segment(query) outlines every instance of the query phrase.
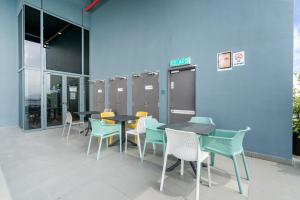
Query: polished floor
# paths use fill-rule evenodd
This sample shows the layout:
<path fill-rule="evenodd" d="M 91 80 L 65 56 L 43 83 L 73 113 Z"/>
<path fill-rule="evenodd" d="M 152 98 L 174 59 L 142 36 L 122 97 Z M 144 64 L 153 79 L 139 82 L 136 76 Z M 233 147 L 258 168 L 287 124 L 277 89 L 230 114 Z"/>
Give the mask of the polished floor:
<path fill-rule="evenodd" d="M 180 176 L 179 169 L 167 174 L 164 191 L 160 193 L 159 188 L 162 166 L 162 158 L 159 152 L 153 156 L 150 146 L 143 164 L 138 158 L 138 152 L 136 148 L 130 148 L 127 153 L 119 153 L 117 146 L 106 149 L 104 145 L 100 160 L 96 160 L 97 141 L 95 140 L 92 146 L 90 156 L 85 156 L 89 138 L 79 135 L 77 131 L 73 131 L 68 145 L 65 138 L 61 136 L 61 129 L 52 129 L 44 131 L 38 131 L 31 133 L 23 133 L 18 127 L 0 128 L 0 189 L 0 200 L 10 199 L 5 192 L 9 192 L 12 200 L 123 200 L 190 200 L 195 199 L 195 181 L 191 169 L 187 164 L 184 176 Z M 217 157 L 216 165 L 212 170 L 212 180 L 213 184 L 211 188 L 207 187 L 204 179 L 200 189 L 200 199 L 211 200 L 223 199 L 230 200 L 245 199 L 258 200 L 262 199 L 283 200 L 292 200 L 299 199 L 300 193 L 300 167 L 285 165 L 253 158 L 247 158 L 251 175 L 251 181 L 242 180 L 244 195 L 239 194 L 231 161 L 225 158 Z M 241 159 L 238 160 L 241 176 L 245 177 Z M 205 167 L 202 171 L 204 177 L 208 177 Z M 175 161 L 170 160 L 169 164 Z"/>

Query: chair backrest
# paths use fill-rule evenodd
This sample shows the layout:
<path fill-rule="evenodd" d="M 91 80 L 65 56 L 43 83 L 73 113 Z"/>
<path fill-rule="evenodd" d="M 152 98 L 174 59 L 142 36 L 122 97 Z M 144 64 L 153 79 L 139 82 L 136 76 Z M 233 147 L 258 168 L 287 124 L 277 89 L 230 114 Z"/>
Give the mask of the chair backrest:
<path fill-rule="evenodd" d="M 146 127 L 145 122 L 147 118 L 145 117 L 140 117 L 138 120 L 136 128 L 137 133 L 141 134 L 146 132 Z"/>
<path fill-rule="evenodd" d="M 233 146 L 232 147 L 233 151 L 239 151 L 243 149 L 243 141 L 246 133 L 252 129 L 250 127 L 246 127 L 246 129 L 237 131 L 237 132 L 234 137 L 233 140 L 233 144 L 232 144 Z"/>
<path fill-rule="evenodd" d="M 72 114 L 68 111 L 66 115 L 66 123 L 72 123 Z"/>
<path fill-rule="evenodd" d="M 106 108 L 105 107 L 104 112 L 112 112 L 112 109 L 110 108 Z"/>
<path fill-rule="evenodd" d="M 89 119 L 91 124 L 92 130 L 92 134 L 95 133 L 100 133 L 101 131 L 101 124 L 102 124 L 100 120 L 98 119 L 93 119 L 91 118 Z"/>
<path fill-rule="evenodd" d="M 147 117 L 145 120 L 145 126 L 146 128 L 155 129 L 159 126 L 159 121 L 158 123 L 157 119 L 151 117 Z"/>
<path fill-rule="evenodd" d="M 188 161 L 197 161 L 198 157 L 198 152 L 201 153 L 199 138 L 199 136 L 193 132 L 189 132 L 177 130 L 166 128 L 167 142 L 167 147 L 168 153 L 173 155 L 178 158 L 181 159 Z"/>
<path fill-rule="evenodd" d="M 136 117 L 147 117 L 148 116 L 148 112 L 140 111 L 139 111 L 136 113 Z"/>
<path fill-rule="evenodd" d="M 197 117 L 192 117 L 189 122 L 198 123 L 209 124 L 213 124 L 214 126 L 214 123 L 212 119 L 213 118 L 207 117 L 201 117 L 195 116 Z"/>
<path fill-rule="evenodd" d="M 114 117 L 115 115 L 115 113 L 113 112 L 103 112 L 99 115 L 101 115 L 101 118 L 110 117 Z M 116 123 L 112 120 L 102 119 L 105 123 L 110 124 L 114 124 Z"/>

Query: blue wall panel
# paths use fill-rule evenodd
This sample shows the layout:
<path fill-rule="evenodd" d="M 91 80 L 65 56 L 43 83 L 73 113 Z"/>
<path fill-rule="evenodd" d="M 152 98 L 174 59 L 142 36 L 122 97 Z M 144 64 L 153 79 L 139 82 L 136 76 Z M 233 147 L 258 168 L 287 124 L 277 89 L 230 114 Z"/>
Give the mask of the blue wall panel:
<path fill-rule="evenodd" d="M 292 111 L 292 83 L 293 17 L 293 0 L 246 0 L 242 2 L 235 0 L 229 0 L 225 2 L 217 0 L 191 0 L 187 1 L 175 0 L 162 0 L 158 1 L 136 0 L 127 1 L 111 0 L 95 11 L 92 16 L 91 23 L 91 71 L 92 79 L 100 79 L 112 77 L 116 75 L 130 75 L 134 72 L 141 72 L 145 70 L 160 70 L 160 89 L 166 90 L 166 72 L 169 60 L 180 57 L 191 56 L 193 64 L 198 64 L 197 75 L 197 115 L 212 116 L 219 128 L 234 129 L 241 129 L 248 125 L 252 128 L 245 141 L 245 147 L 249 151 L 291 159 L 292 151 L 291 119 Z M 245 50 L 246 54 L 246 65 L 226 72 L 216 72 L 216 62 L 217 53 L 228 50 L 236 51 Z M 166 121 L 166 109 L 167 95 L 160 95 L 160 121 Z M 131 93 L 129 90 L 128 103 L 128 110 L 131 111 Z M 129 87 L 131 87 L 131 82 L 129 78 Z"/>
<path fill-rule="evenodd" d="M 1 93 L 0 110 L 0 126 L 11 125 L 17 125 L 18 119 L 18 90 L 17 61 L 17 1 L 7 0 L 2 0 L 0 7 L 0 25 L 1 29 L 0 34 L 0 89 Z"/>

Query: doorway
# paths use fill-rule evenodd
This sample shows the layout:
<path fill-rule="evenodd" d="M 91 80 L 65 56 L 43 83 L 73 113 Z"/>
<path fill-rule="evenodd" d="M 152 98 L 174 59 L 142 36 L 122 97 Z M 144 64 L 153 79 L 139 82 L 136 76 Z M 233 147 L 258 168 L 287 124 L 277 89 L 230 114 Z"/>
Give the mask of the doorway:
<path fill-rule="evenodd" d="M 93 104 L 92 108 L 94 111 L 98 111 L 103 112 L 105 108 L 105 81 L 103 80 L 98 80 L 93 83 Z"/>
<path fill-rule="evenodd" d="M 76 112 L 80 112 L 80 77 L 74 76 L 65 75 L 53 73 L 45 73 L 45 84 L 46 90 L 45 88 L 46 97 L 45 106 L 46 110 L 45 113 L 46 127 L 52 127 L 59 126 L 63 125 L 66 114 L 68 111 L 72 113 L 73 121 L 77 121 L 80 120 L 80 116 Z"/>
<path fill-rule="evenodd" d="M 132 91 L 133 113 L 135 113 L 139 111 L 144 111 L 148 112 L 148 115 L 159 120 L 159 74 L 156 72 L 147 72 L 149 73 L 138 74 L 134 74 L 132 78 L 133 85 L 132 86 Z"/>
<path fill-rule="evenodd" d="M 117 78 L 110 79 L 109 82 L 109 108 L 113 110 L 112 111 L 119 115 L 126 115 L 127 113 L 127 78 L 125 77 L 115 77 Z"/>
<path fill-rule="evenodd" d="M 168 72 L 168 88 L 169 92 L 168 105 L 168 119 L 169 123 L 185 122 L 190 120 L 190 118 L 196 114 L 196 70 L 194 66 L 183 67 L 185 68 L 170 69 Z"/>

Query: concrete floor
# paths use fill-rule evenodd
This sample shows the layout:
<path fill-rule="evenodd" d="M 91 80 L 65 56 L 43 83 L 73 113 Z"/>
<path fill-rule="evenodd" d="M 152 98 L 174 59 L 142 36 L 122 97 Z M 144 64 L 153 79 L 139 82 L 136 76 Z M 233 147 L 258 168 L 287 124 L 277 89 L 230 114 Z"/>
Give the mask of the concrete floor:
<path fill-rule="evenodd" d="M 97 143 L 95 139 L 92 147 L 90 156 L 85 156 L 89 137 L 84 137 L 74 130 L 68 145 L 65 138 L 61 137 L 61 129 L 52 129 L 44 131 L 38 131 L 31 133 L 23 133 L 19 128 L 13 127 L 0 128 L 0 172 L 2 170 L 5 180 L 0 182 L 0 188 L 7 185 L 13 200 L 92 200 L 96 199 L 107 200 L 168 200 L 195 199 L 195 181 L 190 167 L 187 165 L 184 176 L 180 176 L 179 169 L 167 174 L 164 191 L 158 191 L 162 168 L 162 155 L 152 155 L 150 146 L 143 165 L 139 160 L 137 148 L 130 148 L 127 153 L 119 153 L 117 147 L 112 147 L 108 149 L 103 148 L 103 153 L 99 161 L 96 160 Z M 217 156 L 216 167 L 212 168 L 212 178 L 213 186 L 209 189 L 204 181 L 200 188 L 201 198 L 206 200 L 219 199 L 235 200 L 240 199 L 251 199 L 294 200 L 300 198 L 300 166 L 289 166 L 253 158 L 247 158 L 252 180 L 249 182 L 243 179 L 244 195 L 239 194 L 232 164 L 230 160 Z M 239 164 L 241 176 L 246 177 L 239 158 Z M 207 177 L 206 169 L 203 169 L 203 177 Z"/>

